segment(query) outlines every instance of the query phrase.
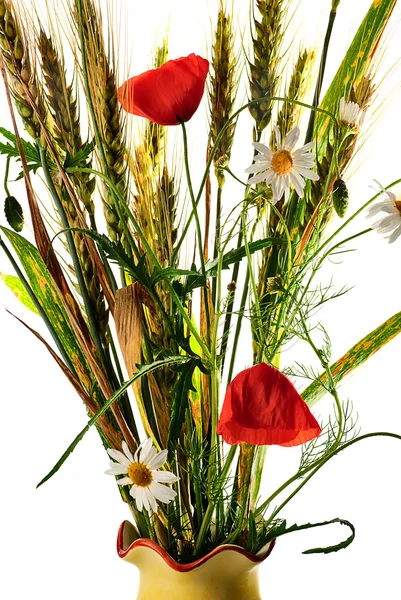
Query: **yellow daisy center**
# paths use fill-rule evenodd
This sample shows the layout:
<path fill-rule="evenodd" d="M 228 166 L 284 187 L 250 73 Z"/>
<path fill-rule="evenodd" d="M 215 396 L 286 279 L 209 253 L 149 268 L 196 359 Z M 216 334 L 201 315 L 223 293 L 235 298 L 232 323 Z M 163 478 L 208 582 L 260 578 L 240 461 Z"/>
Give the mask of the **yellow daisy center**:
<path fill-rule="evenodd" d="M 152 483 L 153 479 L 151 470 L 145 464 L 137 462 L 132 462 L 128 468 L 128 475 L 132 482 L 137 485 L 141 487 L 148 487 Z"/>
<path fill-rule="evenodd" d="M 394 204 L 397 209 L 401 215 L 401 200 L 398 199 L 394 201 Z"/>
<path fill-rule="evenodd" d="M 272 159 L 272 167 L 275 172 L 280 175 L 287 174 L 292 169 L 293 165 L 293 160 L 291 155 L 289 151 L 285 150 L 281 150 L 275 152 Z"/>

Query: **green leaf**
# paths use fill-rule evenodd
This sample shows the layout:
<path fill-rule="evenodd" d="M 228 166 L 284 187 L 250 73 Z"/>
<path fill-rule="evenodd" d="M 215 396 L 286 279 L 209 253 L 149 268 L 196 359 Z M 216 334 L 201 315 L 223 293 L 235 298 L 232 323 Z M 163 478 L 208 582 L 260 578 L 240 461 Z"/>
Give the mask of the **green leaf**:
<path fill-rule="evenodd" d="M 137 264 L 133 260 L 125 251 L 121 243 L 113 243 L 106 235 L 97 233 L 93 230 L 71 227 L 68 231 L 78 232 L 88 236 L 95 241 L 104 252 L 107 259 L 115 262 L 132 276 L 133 280 L 138 282 L 145 287 L 149 289 L 151 285 L 150 279 L 146 269 L 146 254 L 142 255 Z M 57 236 L 68 230 L 63 230 L 59 231 Z"/>
<path fill-rule="evenodd" d="M 126 390 L 136 381 L 149 374 L 157 369 L 187 361 L 188 357 L 178 356 L 173 356 L 160 361 L 157 361 L 151 364 L 140 366 L 138 370 L 133 377 L 124 383 L 105 403 L 89 421 L 86 425 L 79 433 L 48 474 L 38 483 L 37 487 L 39 487 L 53 476 L 57 472 L 68 457 L 73 451 L 84 436 L 114 402 L 123 395 Z"/>
<path fill-rule="evenodd" d="M 33 292 L 52 326 L 57 337 L 69 358 L 80 379 L 88 384 L 92 378 L 92 374 L 85 357 L 77 341 L 75 334 L 51 276 L 37 249 L 27 240 L 20 235 L 6 228 L 1 227 L 15 251 L 26 274 Z"/>
<path fill-rule="evenodd" d="M 355 369 L 366 361 L 376 352 L 401 332 L 401 312 L 399 312 L 363 338 L 356 344 L 341 358 L 330 367 L 335 384 L 339 384 L 341 380 Z M 312 407 L 323 397 L 326 392 L 323 386 L 327 380 L 327 373 L 322 373 L 319 378 L 320 382 L 316 381 L 312 382 L 301 394 L 308 406 Z"/>
<path fill-rule="evenodd" d="M 4 281 L 5 284 L 24 306 L 36 314 L 39 314 L 34 304 L 21 281 L 18 277 L 12 275 L 0 274 L 0 278 Z"/>
<path fill-rule="evenodd" d="M 253 553 L 257 551 L 258 540 L 256 524 L 254 514 L 251 510 L 249 514 L 248 525 L 248 529 L 247 550 Z"/>
<path fill-rule="evenodd" d="M 203 281 L 203 285 L 205 285 L 205 281 L 201 274 L 198 271 L 194 270 L 179 269 L 170 267 L 163 269 L 156 269 L 153 273 L 151 279 L 152 285 L 162 280 L 169 280 L 180 277 L 195 278 Z M 197 283 L 198 288 L 201 284 Z"/>
<path fill-rule="evenodd" d="M 285 245 L 286 241 L 281 238 L 265 238 L 248 243 L 248 247 L 251 255 L 258 251 L 271 246 L 280 245 Z M 235 248 L 224 254 L 222 264 L 222 269 L 228 269 L 230 265 L 237 263 L 246 257 L 246 250 L 244 245 L 239 248 Z M 217 274 L 217 270 L 219 259 L 217 258 L 212 261 L 208 261 L 206 264 L 206 274 L 212 276 Z"/>
<path fill-rule="evenodd" d="M 397 0 L 375 0 L 371 6 L 360 26 L 331 84 L 328 89 L 320 107 L 338 115 L 338 105 L 342 96 L 347 96 L 354 83 L 362 76 L 366 68 L 370 63 L 374 54 L 378 47 L 378 43 L 387 24 Z M 318 145 L 319 151 L 325 151 L 329 130 L 330 117 L 321 113 L 316 113 L 314 131 L 316 132 L 315 139 L 318 139 Z"/>
<path fill-rule="evenodd" d="M 29 170 L 31 170 L 35 173 L 41 166 L 41 162 L 38 147 L 34 144 L 23 139 L 21 139 L 22 146 L 28 165 Z M 16 140 L 15 134 L 0 126 L 0 134 L 12 143 L 0 143 L 0 154 L 8 156 L 12 158 L 20 159 L 20 155 Z M 18 180 L 24 175 L 21 173 L 17 178 Z M 52 165 L 52 170 L 54 170 L 56 166 Z"/>
<path fill-rule="evenodd" d="M 174 394 L 169 427 L 167 447 L 169 454 L 169 461 L 173 456 L 185 418 L 185 413 L 189 406 L 189 394 L 191 390 L 196 391 L 192 383 L 192 379 L 195 369 L 199 364 L 199 359 L 191 358 L 186 363 L 180 367 L 179 374 L 174 389 Z"/>
<path fill-rule="evenodd" d="M 88 159 L 92 153 L 94 149 L 95 145 L 95 139 L 92 142 L 84 144 L 80 150 L 72 157 L 69 152 L 66 153 L 66 157 L 63 165 L 65 170 L 69 168 L 76 167 L 86 167 Z"/>
<path fill-rule="evenodd" d="M 4 209 L 5 215 L 8 222 L 14 231 L 18 232 L 22 231 L 24 223 L 24 219 L 23 210 L 20 204 L 17 199 L 13 196 L 7 196 L 5 200 Z"/>
<path fill-rule="evenodd" d="M 355 538 L 355 527 L 348 521 L 340 518 L 336 518 L 329 521 L 310 524 L 310 523 L 299 526 L 295 524 L 287 529 L 285 521 L 281 522 L 279 526 L 271 529 L 266 539 L 266 543 L 283 535 L 294 532 L 337 523 L 348 526 L 351 530 L 351 535 L 344 541 L 334 545 L 323 548 L 320 547 L 307 550 L 302 553 L 305 554 L 313 554 L 322 553 L 326 554 L 336 552 L 349 546 Z"/>

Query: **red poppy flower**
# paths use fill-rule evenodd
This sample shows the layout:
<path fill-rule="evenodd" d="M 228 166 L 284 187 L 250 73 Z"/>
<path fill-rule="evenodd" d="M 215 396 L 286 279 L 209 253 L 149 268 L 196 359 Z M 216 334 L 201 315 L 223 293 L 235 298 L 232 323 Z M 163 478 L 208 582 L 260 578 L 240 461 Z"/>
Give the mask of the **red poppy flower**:
<path fill-rule="evenodd" d="M 177 125 L 190 119 L 198 108 L 204 92 L 205 83 L 209 68 L 209 63 L 206 59 L 191 53 L 190 56 L 168 61 L 159 68 L 147 71 L 126 81 L 118 90 L 118 98 L 124 109 L 133 114 L 144 117 L 160 125 Z"/>
<path fill-rule="evenodd" d="M 216 432 L 228 443 L 232 445 L 244 442 L 254 445 L 268 445 L 295 446 L 306 442 L 318 436 L 321 432 L 321 428 L 309 410 L 306 404 L 288 378 L 275 368 L 265 363 L 261 363 L 239 373 L 228 386 Z"/>

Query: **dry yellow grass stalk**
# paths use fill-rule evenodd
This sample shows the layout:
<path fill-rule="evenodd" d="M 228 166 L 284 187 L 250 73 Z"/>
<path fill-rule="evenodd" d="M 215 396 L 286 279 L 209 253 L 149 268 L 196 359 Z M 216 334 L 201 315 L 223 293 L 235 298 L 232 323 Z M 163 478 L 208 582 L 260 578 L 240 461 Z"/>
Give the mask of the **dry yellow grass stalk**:
<path fill-rule="evenodd" d="M 284 20 L 287 9 L 287 0 L 255 0 L 255 6 L 259 14 L 257 18 L 254 14 L 253 55 L 253 59 L 250 63 L 250 84 L 251 100 L 261 99 L 265 96 L 275 96 L 280 77 L 280 51 L 284 28 Z M 252 105 L 250 109 L 251 114 L 255 121 L 255 129 L 254 134 L 257 140 L 270 122 L 271 118 L 273 103 L 267 99 L 267 101 Z"/>
<path fill-rule="evenodd" d="M 86 0 L 82 1 L 83 9 L 83 20 L 90 93 L 93 105 L 97 127 L 100 135 L 100 141 L 102 148 L 97 148 L 100 164 L 105 157 L 106 165 L 102 165 L 123 198 L 128 202 L 127 196 L 128 192 L 127 186 L 126 167 L 124 156 L 124 136 L 117 94 L 117 83 L 111 60 L 107 51 L 103 34 L 101 12 L 97 3 L 93 0 Z M 107 186 L 103 184 L 103 192 L 104 212 L 110 238 L 114 241 L 119 241 L 127 248 L 124 232 L 124 225 L 116 208 L 116 199 L 114 194 Z M 74 0 L 74 15 L 76 23 L 79 28 L 79 15 L 76 1 Z"/>
<path fill-rule="evenodd" d="M 212 68 L 211 83 L 209 89 L 209 97 L 211 120 L 209 133 L 211 145 L 214 146 L 217 137 L 225 124 L 232 114 L 238 85 L 238 75 L 237 70 L 238 58 L 235 51 L 235 42 L 234 29 L 231 16 L 228 12 L 222 0 L 221 0 L 216 29 L 214 34 L 212 58 L 211 64 Z M 232 122 L 221 139 L 214 155 L 214 165 L 220 186 L 224 181 L 224 175 L 220 168 L 229 163 L 234 136 L 236 123 Z"/>
<path fill-rule="evenodd" d="M 46 119 L 46 111 L 40 88 L 37 81 L 35 65 L 31 63 L 29 44 L 22 23 L 17 14 L 12 0 L 0 0 L 0 46 L 8 73 L 10 86 L 18 112 L 22 118 L 26 131 L 35 139 L 41 139 L 41 126 L 37 115 L 32 105 L 31 97 L 42 119 Z M 27 90 L 29 91 L 31 98 L 28 97 Z"/>
<path fill-rule="evenodd" d="M 42 60 L 42 67 L 47 93 L 47 98 L 52 117 L 52 133 L 60 148 L 63 160 L 67 151 L 73 157 L 84 147 L 81 136 L 78 113 L 71 86 L 67 85 L 65 70 L 62 60 L 51 38 L 41 31 L 38 40 L 38 45 Z M 88 293 L 90 304 L 102 341 L 107 344 L 108 312 L 105 305 L 104 296 L 97 276 L 95 264 L 86 244 L 84 236 L 77 232 L 73 232 L 74 241 Z M 73 174 L 72 179 L 78 199 L 82 202 L 83 214 L 87 211 L 90 217 L 95 212 L 92 197 L 95 185 L 95 179 L 84 173 Z M 82 227 L 82 221 L 75 207 L 64 186 L 56 175 L 53 179 L 70 227 L 78 228 Z"/>
<path fill-rule="evenodd" d="M 292 73 L 287 87 L 284 93 L 285 97 L 291 100 L 301 101 L 305 101 L 305 96 L 308 90 L 308 80 L 315 57 L 315 51 L 310 49 L 303 49 L 299 54 Z M 280 132 L 283 140 L 286 135 L 294 126 L 298 124 L 300 115 L 301 108 L 295 104 L 286 102 L 282 104 L 276 120 L 276 124 Z M 271 134 L 270 146 L 274 149 L 276 141 L 274 134 Z"/>

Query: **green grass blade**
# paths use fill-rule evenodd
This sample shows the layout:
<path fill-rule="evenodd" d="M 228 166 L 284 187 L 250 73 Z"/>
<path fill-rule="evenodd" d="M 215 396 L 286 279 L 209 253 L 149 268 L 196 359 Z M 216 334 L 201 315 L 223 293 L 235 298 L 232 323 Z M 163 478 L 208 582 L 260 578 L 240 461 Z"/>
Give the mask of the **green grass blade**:
<path fill-rule="evenodd" d="M 157 369 L 171 365 L 185 362 L 191 359 L 190 357 L 182 356 L 173 356 L 163 360 L 157 361 L 148 365 L 141 366 L 132 378 L 127 381 L 114 393 L 88 422 L 85 427 L 81 430 L 51 470 L 39 483 L 36 487 L 39 487 L 53 476 L 60 468 L 65 461 L 92 426 L 96 424 L 99 419 L 114 402 L 136 381 L 149 374 Z"/>
<path fill-rule="evenodd" d="M 365 362 L 376 352 L 401 332 L 401 312 L 394 315 L 381 325 L 363 338 L 356 344 L 341 358 L 331 366 L 331 370 L 335 384 L 338 384 L 346 376 L 359 366 Z M 310 407 L 314 405 L 322 398 L 326 391 L 318 381 L 314 381 L 303 391 L 302 396 Z M 323 384 L 327 382 L 327 374 L 322 374 L 319 379 Z"/>
<path fill-rule="evenodd" d="M 11 275 L 4 274 L 0 274 L 0 278 L 4 281 L 5 284 L 10 290 L 24 306 L 39 316 L 39 313 L 21 281 L 18 277 Z"/>

